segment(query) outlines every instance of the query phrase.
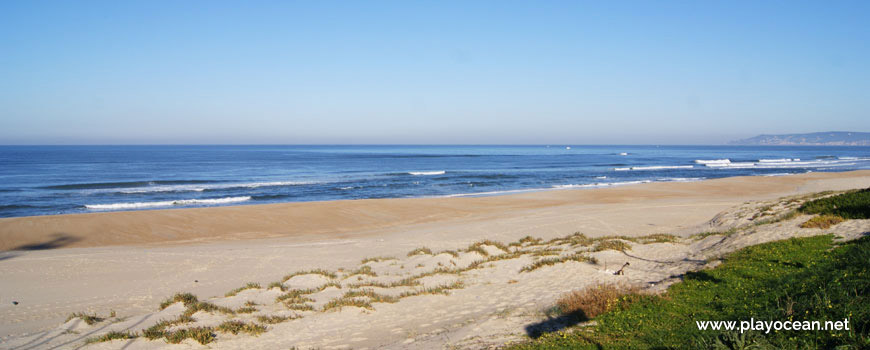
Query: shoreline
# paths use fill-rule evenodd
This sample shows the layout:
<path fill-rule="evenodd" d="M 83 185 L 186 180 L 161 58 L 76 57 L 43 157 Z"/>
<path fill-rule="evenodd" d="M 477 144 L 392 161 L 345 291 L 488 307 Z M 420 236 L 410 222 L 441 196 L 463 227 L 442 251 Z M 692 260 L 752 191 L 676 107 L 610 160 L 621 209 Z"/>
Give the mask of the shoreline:
<path fill-rule="evenodd" d="M 704 191 L 715 191 L 717 195 L 783 196 L 794 192 L 789 187 L 801 186 L 817 180 L 858 178 L 870 175 L 870 169 L 845 172 L 817 172 L 783 176 L 743 176 L 684 182 L 654 182 L 597 188 L 570 188 L 486 196 L 393 198 L 279 203 L 210 207 L 143 210 L 0 218 L 0 251 L 39 250 L 72 247 L 92 247 L 183 243 L 260 238 L 274 238 L 291 236 L 332 235 L 380 229 L 513 211 L 532 210 L 581 202 L 594 203 L 600 199 L 606 202 L 627 201 L 634 197 L 663 199 L 678 196 L 692 198 Z M 723 186 L 746 184 L 736 192 L 720 191 Z"/>

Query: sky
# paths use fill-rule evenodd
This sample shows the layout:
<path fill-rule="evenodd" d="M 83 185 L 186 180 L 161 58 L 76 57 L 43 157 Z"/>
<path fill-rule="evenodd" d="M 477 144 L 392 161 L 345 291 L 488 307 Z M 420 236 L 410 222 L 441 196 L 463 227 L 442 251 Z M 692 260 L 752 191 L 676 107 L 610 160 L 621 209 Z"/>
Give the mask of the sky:
<path fill-rule="evenodd" d="M 0 144 L 717 144 L 758 134 L 870 130 L 870 1 L 200 1 L 0 1 Z"/>

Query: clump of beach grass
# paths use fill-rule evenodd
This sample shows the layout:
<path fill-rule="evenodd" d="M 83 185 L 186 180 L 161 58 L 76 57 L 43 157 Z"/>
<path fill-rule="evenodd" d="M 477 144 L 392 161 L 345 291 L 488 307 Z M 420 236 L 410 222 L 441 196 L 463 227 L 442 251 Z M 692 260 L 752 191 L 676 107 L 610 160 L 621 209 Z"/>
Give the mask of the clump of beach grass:
<path fill-rule="evenodd" d="M 475 252 L 485 257 L 489 256 L 491 254 L 487 250 L 482 247 L 485 245 L 492 246 L 497 248 L 505 252 L 510 252 L 509 247 L 500 242 L 489 240 L 482 240 L 484 241 L 475 242 L 465 249 L 466 252 Z"/>
<path fill-rule="evenodd" d="M 223 306 L 219 306 L 209 302 L 198 301 L 187 306 L 187 308 L 182 315 L 191 316 L 200 311 L 210 313 L 219 312 L 224 314 L 233 315 L 237 312 L 227 307 Z"/>
<path fill-rule="evenodd" d="M 171 344 L 178 344 L 187 339 L 192 339 L 203 345 L 210 343 L 215 339 L 214 329 L 210 327 L 196 327 L 192 328 L 184 329 L 165 333 L 164 337 L 167 342 Z"/>
<path fill-rule="evenodd" d="M 176 293 L 176 294 L 160 303 L 160 311 L 171 305 L 178 302 L 182 302 L 186 306 L 193 304 L 198 302 L 198 298 L 194 295 L 190 293 Z"/>
<path fill-rule="evenodd" d="M 238 320 L 228 320 L 218 325 L 216 329 L 221 332 L 226 333 L 230 333 L 235 335 L 241 333 L 245 333 L 251 335 L 258 335 L 263 333 L 267 330 L 265 326 L 254 323 L 249 323 Z"/>
<path fill-rule="evenodd" d="M 624 284 L 597 284 L 584 289 L 570 292 L 563 295 L 559 298 L 556 304 L 560 312 L 564 315 L 574 315 L 583 320 L 587 320 L 609 311 L 613 310 L 616 306 L 624 306 L 638 298 L 633 298 L 641 291 L 640 287 Z"/>
<path fill-rule="evenodd" d="M 77 312 L 69 315 L 65 322 L 67 322 L 75 318 L 81 319 L 84 323 L 88 325 L 92 325 L 101 322 L 106 319 L 95 314 L 89 314 L 82 312 Z"/>
<path fill-rule="evenodd" d="M 270 324 L 275 324 L 283 322 L 289 320 L 297 318 L 298 317 L 293 317 L 277 315 L 261 315 L 256 317 L 257 321 L 261 323 Z"/>
<path fill-rule="evenodd" d="M 244 286 L 240 287 L 226 293 L 224 297 L 231 297 L 236 295 L 240 292 L 249 289 L 260 289 L 261 285 L 258 283 L 253 282 L 249 282 Z"/>
<path fill-rule="evenodd" d="M 406 255 L 409 257 L 424 254 L 428 255 L 432 255 L 432 250 L 426 247 L 420 247 L 411 251 Z"/>
<path fill-rule="evenodd" d="M 372 270 L 371 266 L 365 265 L 363 265 L 356 270 L 352 271 L 348 274 L 347 274 L 345 278 L 356 275 L 367 275 L 372 277 L 376 277 L 379 275 Z"/>
<path fill-rule="evenodd" d="M 534 237 L 528 235 L 515 242 L 511 242 L 511 243 L 507 245 L 510 247 L 518 246 L 516 247 L 527 245 L 538 245 L 542 243 L 542 239 Z"/>
<path fill-rule="evenodd" d="M 538 260 L 533 263 L 522 268 L 519 272 L 529 272 L 533 271 L 542 267 L 549 266 L 570 261 L 582 262 L 586 262 L 594 264 L 597 264 L 597 260 L 593 257 L 584 254 L 578 253 L 574 253 L 574 254 L 556 257 L 548 258 L 543 258 Z"/>
<path fill-rule="evenodd" d="M 102 335 L 88 338 L 85 340 L 85 344 L 90 344 L 97 343 L 106 342 L 119 339 L 133 339 L 138 337 L 138 334 L 129 332 L 111 331 Z"/>
<path fill-rule="evenodd" d="M 621 240 L 617 239 L 610 239 L 604 240 L 598 242 L 593 249 L 594 252 L 609 250 L 614 250 L 623 252 L 631 249 L 630 245 Z"/>
<path fill-rule="evenodd" d="M 142 331 L 142 336 L 150 340 L 153 340 L 158 338 L 165 337 L 167 334 L 166 328 L 177 325 L 194 322 L 195 321 L 191 316 L 187 315 L 182 315 L 177 318 L 173 320 L 162 320 L 158 322 L 150 327 Z"/>
<path fill-rule="evenodd" d="M 285 282 L 294 277 L 303 275 L 312 274 L 316 274 L 324 276 L 328 278 L 333 279 L 337 278 L 337 275 L 333 272 L 327 270 L 321 269 L 310 269 L 312 270 L 307 270 L 295 272 L 287 275 L 283 278 L 282 282 Z"/>
<path fill-rule="evenodd" d="M 361 264 L 365 264 L 371 262 L 380 262 L 390 260 L 398 260 L 394 257 L 384 256 L 377 256 L 379 257 L 374 257 L 364 258 L 361 262 Z"/>
<path fill-rule="evenodd" d="M 836 215 L 824 214 L 812 218 L 805 222 L 800 225 L 801 228 L 810 228 L 827 229 L 846 220 Z"/>

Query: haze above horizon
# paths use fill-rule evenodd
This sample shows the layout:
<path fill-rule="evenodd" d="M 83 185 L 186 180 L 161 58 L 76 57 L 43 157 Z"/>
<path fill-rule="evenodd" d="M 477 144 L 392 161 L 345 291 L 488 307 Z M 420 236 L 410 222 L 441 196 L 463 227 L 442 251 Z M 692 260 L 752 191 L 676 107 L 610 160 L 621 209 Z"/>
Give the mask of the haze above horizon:
<path fill-rule="evenodd" d="M 860 1 L 826 2 L 561 2 L 295 2 L 153 1 L 65 3 L 33 1 L 0 2 L 0 144 L 719 144 L 760 134 L 783 134 L 834 130 L 870 132 L 870 3 Z"/>

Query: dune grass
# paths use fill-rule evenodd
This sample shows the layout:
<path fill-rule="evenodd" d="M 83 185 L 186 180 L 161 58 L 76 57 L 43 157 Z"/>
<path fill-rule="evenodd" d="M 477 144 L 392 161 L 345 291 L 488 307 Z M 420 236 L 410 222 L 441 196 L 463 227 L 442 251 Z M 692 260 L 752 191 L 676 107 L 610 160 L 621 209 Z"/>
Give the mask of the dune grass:
<path fill-rule="evenodd" d="M 574 254 L 556 257 L 544 258 L 538 260 L 529 265 L 526 266 L 521 269 L 520 272 L 530 272 L 535 270 L 546 266 L 550 266 L 562 263 L 571 261 L 582 262 L 586 262 L 594 264 L 597 264 L 597 260 L 594 258 L 584 254 L 580 253 L 576 253 Z"/>
<path fill-rule="evenodd" d="M 89 314 L 82 312 L 76 312 L 78 313 L 73 313 L 69 315 L 65 322 L 67 322 L 75 318 L 81 319 L 84 323 L 88 325 L 92 325 L 101 322 L 106 319 L 95 314 Z"/>
<path fill-rule="evenodd" d="M 812 218 L 805 222 L 800 225 L 801 228 L 813 228 L 826 229 L 839 223 L 840 223 L 846 220 L 836 215 L 824 214 Z"/>
<path fill-rule="evenodd" d="M 860 190 L 852 191 L 837 195 L 813 200 L 805 203 L 799 207 L 799 211 L 806 214 L 825 214 L 838 216 L 844 219 L 870 219 L 870 188 Z"/>
<path fill-rule="evenodd" d="M 623 241 L 616 239 L 609 239 L 605 240 L 598 241 L 593 249 L 594 252 L 609 250 L 613 250 L 625 252 L 626 251 L 631 250 L 631 246 Z"/>
<path fill-rule="evenodd" d="M 327 270 L 321 269 L 312 269 L 308 270 L 299 271 L 289 274 L 283 277 L 282 282 L 286 282 L 292 278 L 298 276 L 310 274 L 315 274 L 324 276 L 331 279 L 337 279 L 337 274 L 333 272 Z"/>
<path fill-rule="evenodd" d="M 198 302 L 198 298 L 194 295 L 190 293 L 176 293 L 176 294 L 160 303 L 160 311 L 171 305 L 178 302 L 182 302 L 186 306 Z"/>
<path fill-rule="evenodd" d="M 394 257 L 384 256 L 379 256 L 375 257 L 371 257 L 365 258 L 361 260 L 361 264 L 365 264 L 371 262 L 379 262 L 391 260 L 398 260 Z"/>
<path fill-rule="evenodd" d="M 570 292 L 565 294 L 557 301 L 556 305 L 561 314 L 566 315 L 573 315 L 582 320 L 588 320 L 606 312 L 610 311 L 617 307 L 624 307 L 634 301 L 638 300 L 644 296 L 640 294 L 640 288 L 636 286 L 625 284 L 597 284 L 584 289 Z"/>
<path fill-rule="evenodd" d="M 548 333 L 535 340 L 512 345 L 511 349 L 783 349 L 865 349 L 870 347 L 870 279 L 870 237 L 837 245 L 831 235 L 803 238 L 796 238 L 749 247 L 727 255 L 721 265 L 711 270 L 687 273 L 682 282 L 673 285 L 661 296 L 650 295 L 634 297 L 628 302 L 617 300 L 612 307 L 595 317 L 596 325 L 569 328 L 559 332 Z M 750 320 L 841 321 L 847 317 L 853 327 L 848 331 L 783 331 L 766 333 L 753 331 L 741 335 L 733 331 L 698 330 L 695 321 L 718 320 Z"/>
<path fill-rule="evenodd" d="M 249 323 L 238 320 L 229 320 L 224 322 L 217 326 L 216 330 L 220 332 L 226 333 L 230 333 L 235 335 L 241 333 L 245 333 L 251 335 L 258 335 L 263 333 L 267 330 L 265 326 L 254 323 Z"/>
<path fill-rule="evenodd" d="M 245 286 L 240 287 L 230 291 L 225 294 L 225 297 L 231 297 L 236 295 L 240 292 L 249 289 L 261 289 L 261 287 L 259 283 L 252 282 L 248 282 Z"/>
<path fill-rule="evenodd" d="M 85 340 L 85 344 L 90 344 L 97 343 L 106 342 L 119 339 L 133 339 L 138 337 L 139 334 L 127 332 L 111 331 L 102 335 L 88 338 Z"/>
<path fill-rule="evenodd" d="M 410 257 L 417 255 L 425 254 L 426 255 L 432 255 L 432 251 L 430 248 L 424 247 L 419 247 L 407 253 L 407 256 Z"/>
<path fill-rule="evenodd" d="M 174 344 L 178 344 L 187 339 L 192 339 L 203 345 L 213 342 L 215 338 L 214 329 L 210 327 L 196 327 L 192 328 L 184 329 L 168 332 L 164 336 L 167 343 Z"/>
<path fill-rule="evenodd" d="M 278 315 L 260 315 L 256 317 L 258 322 L 266 324 L 277 324 L 286 321 L 298 318 L 299 317 L 294 317 Z"/>

